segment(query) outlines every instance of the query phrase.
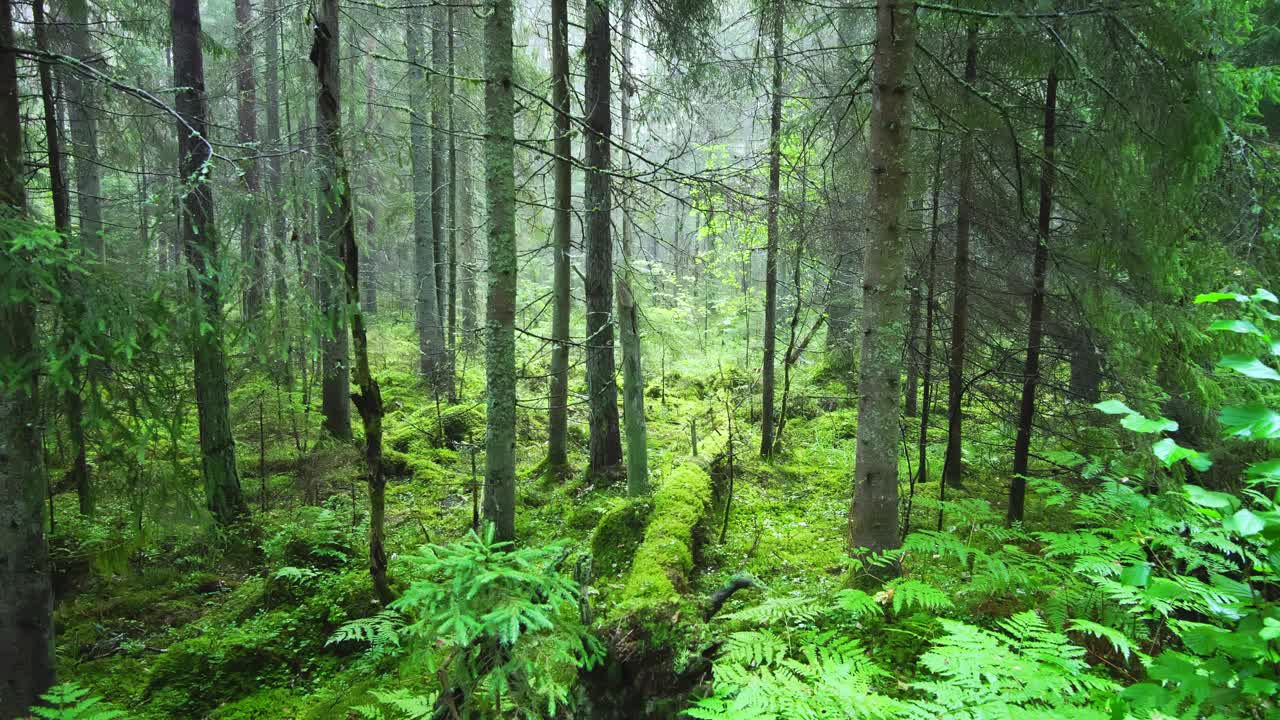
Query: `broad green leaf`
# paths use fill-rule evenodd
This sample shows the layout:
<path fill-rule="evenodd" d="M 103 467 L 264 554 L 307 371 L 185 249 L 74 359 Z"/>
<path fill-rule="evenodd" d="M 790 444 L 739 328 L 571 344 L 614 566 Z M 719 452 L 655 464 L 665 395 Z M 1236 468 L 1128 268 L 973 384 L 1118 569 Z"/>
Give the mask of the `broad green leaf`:
<path fill-rule="evenodd" d="M 1153 444 L 1152 450 L 1156 457 L 1167 467 L 1171 467 L 1178 462 L 1185 460 L 1196 470 L 1204 471 L 1212 466 L 1212 461 L 1206 454 L 1179 445 L 1171 438 L 1166 438 Z"/>
<path fill-rule="evenodd" d="M 1252 298 L 1255 301 L 1265 301 L 1273 303 L 1280 303 L 1280 298 L 1270 291 L 1264 288 L 1257 288 Z"/>
<path fill-rule="evenodd" d="M 1229 435 L 1258 440 L 1280 437 L 1280 414 L 1264 406 L 1251 405 L 1249 406 L 1227 406 L 1220 411 L 1219 420 Z"/>
<path fill-rule="evenodd" d="M 1145 563 L 1134 564 L 1121 569 L 1120 578 L 1121 582 L 1127 585 L 1140 587 L 1146 585 L 1150 576 L 1151 569 L 1149 564 Z"/>
<path fill-rule="evenodd" d="M 1169 431 L 1176 431 L 1179 427 L 1177 422 L 1165 418 L 1151 419 L 1137 413 L 1132 413 L 1121 420 L 1121 425 L 1127 429 L 1139 433 L 1148 434 Z"/>
<path fill-rule="evenodd" d="M 1266 337 L 1262 330 L 1252 323 L 1246 320 L 1220 320 L 1211 324 L 1208 329 L 1211 331 L 1222 331 L 1253 335 L 1261 337 Z"/>
<path fill-rule="evenodd" d="M 1227 530 L 1235 532 L 1246 537 L 1254 535 L 1262 531 L 1265 527 L 1265 522 L 1247 508 L 1241 508 L 1223 523 Z"/>
<path fill-rule="evenodd" d="M 1122 402 L 1118 400 L 1113 399 L 1100 402 L 1093 405 L 1094 408 L 1104 413 L 1111 415 L 1126 415 L 1135 414 L 1135 411 L 1130 408 Z"/>
<path fill-rule="evenodd" d="M 1183 489 L 1192 503 L 1204 507 L 1219 509 L 1234 508 L 1239 506 L 1239 500 L 1234 496 L 1229 494 L 1207 490 L 1197 485 L 1191 484 L 1186 484 Z"/>
<path fill-rule="evenodd" d="M 1233 354 L 1225 356 L 1219 360 L 1218 367 L 1230 369 L 1252 378 L 1280 381 L 1280 373 L 1261 362 L 1257 357 Z"/>
<path fill-rule="evenodd" d="M 1194 300 L 1194 304 L 1215 303 L 1228 300 L 1233 300 L 1239 302 L 1247 302 L 1249 297 L 1236 293 L 1211 292 L 1197 295 Z"/>
<path fill-rule="evenodd" d="M 1246 472 L 1252 477 L 1280 480 L 1280 458 L 1274 458 L 1249 465 Z"/>

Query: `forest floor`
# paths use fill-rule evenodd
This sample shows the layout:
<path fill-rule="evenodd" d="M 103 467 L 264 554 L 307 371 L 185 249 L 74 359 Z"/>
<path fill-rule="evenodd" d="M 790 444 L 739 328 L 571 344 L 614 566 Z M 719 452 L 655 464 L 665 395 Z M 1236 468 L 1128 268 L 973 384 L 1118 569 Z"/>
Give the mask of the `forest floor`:
<path fill-rule="evenodd" d="M 272 386 L 262 379 L 238 384 L 241 482 L 253 506 L 253 519 L 233 533 L 219 534 L 207 524 L 144 515 L 141 534 L 130 508 L 106 508 L 100 520 L 90 524 L 77 517 L 73 492 L 56 496 L 55 562 L 58 574 L 58 658 L 61 679 L 77 682 L 138 718 L 346 718 L 378 688 L 422 686 L 430 681 L 419 668 L 401 667 L 395 677 L 354 643 L 328 643 L 341 623 L 376 613 L 366 560 L 367 502 L 357 447 L 323 442 L 298 455 L 300 426 L 313 441 L 317 434 L 315 412 L 302 416 L 263 410 L 245 396 Z M 717 453 L 721 466 L 715 512 L 705 525 L 689 595 L 704 598 L 740 572 L 757 578 L 762 586 L 733 597 L 725 611 L 768 597 L 826 596 L 850 584 L 845 538 L 857 423 L 852 391 L 843 378 L 824 376 L 818 366 L 802 367 L 792 384 L 782 452 L 769 463 L 759 460 L 756 374 L 700 360 L 649 368 L 647 407 L 651 471 L 656 485 L 691 455 L 690 423 L 697 422 L 703 454 Z M 401 555 L 427 543 L 448 543 L 471 531 L 475 483 L 482 482 L 483 456 L 476 460 L 472 444 L 484 435 L 482 372 L 473 358 L 460 363 L 459 403 L 438 403 L 422 389 L 409 368 L 413 342 L 394 326 L 377 325 L 375 366 L 388 408 L 386 439 L 389 473 L 387 524 L 393 582 Z M 603 482 L 578 472 L 559 478 L 544 471 L 545 425 L 539 411 L 520 410 L 517 533 L 523 544 L 562 542 L 584 548 L 604 512 L 625 501 L 625 482 Z M 913 525 L 937 526 L 937 481 L 916 486 Z M 876 651 L 890 661 L 899 643 L 906 658 L 922 643 L 908 624 L 880 637 Z M 727 423 L 734 422 L 732 501 L 725 522 Z M 575 467 L 584 467 L 585 417 L 570 422 Z M 198 497 L 195 475 L 170 482 L 192 497 Z M 932 465 L 940 465 L 942 447 L 934 441 L 929 450 Z M 917 428 L 903 428 L 914 460 Z M 543 388 L 528 385 L 521 393 L 537 397 Z M 928 561 L 906 572 L 930 573 Z M 603 603 L 612 588 L 593 588 Z M 1000 493 L 999 484 L 970 483 Z"/>

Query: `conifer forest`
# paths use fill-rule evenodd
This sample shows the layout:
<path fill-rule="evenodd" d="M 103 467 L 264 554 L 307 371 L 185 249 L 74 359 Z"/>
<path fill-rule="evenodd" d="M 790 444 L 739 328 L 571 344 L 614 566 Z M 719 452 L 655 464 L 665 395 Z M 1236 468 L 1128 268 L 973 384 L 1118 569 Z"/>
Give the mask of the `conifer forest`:
<path fill-rule="evenodd" d="M 1280 0 L 0 0 L 0 720 L 1280 720 Z"/>

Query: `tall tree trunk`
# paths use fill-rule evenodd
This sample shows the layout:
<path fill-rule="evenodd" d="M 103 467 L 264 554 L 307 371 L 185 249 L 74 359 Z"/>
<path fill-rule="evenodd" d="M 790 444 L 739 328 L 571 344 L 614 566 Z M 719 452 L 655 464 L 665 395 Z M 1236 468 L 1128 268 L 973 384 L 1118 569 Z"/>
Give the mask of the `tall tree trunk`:
<path fill-rule="evenodd" d="M 235 445 L 230 422 L 227 372 L 223 344 L 223 313 L 219 273 L 218 242 L 209 167 L 212 161 L 212 146 L 208 138 L 208 110 L 200 36 L 201 28 L 199 0 L 171 0 L 171 21 L 177 91 L 175 107 L 178 114 L 179 177 L 186 181 L 187 192 L 182 199 L 184 243 L 192 286 L 196 292 L 192 320 L 194 371 L 204 482 L 209 509 L 218 522 L 226 525 L 248 514 L 237 471 Z"/>
<path fill-rule="evenodd" d="M 244 314 L 251 322 L 261 318 L 265 288 L 265 249 L 257 218 L 257 201 L 260 188 L 257 149 L 245 149 L 240 152 L 247 157 L 241 163 L 241 177 L 245 192 L 241 231 L 241 248 L 246 277 L 244 300 Z M 235 0 L 236 28 L 236 66 L 238 126 L 238 141 L 247 148 L 252 148 L 257 142 L 256 76 L 254 62 L 252 0 Z"/>
<path fill-rule="evenodd" d="M 1055 67 L 1051 66 L 1047 78 L 1044 110 L 1043 149 L 1041 171 L 1038 228 L 1033 264 L 1033 284 L 1030 302 L 1028 340 L 1017 434 L 1014 451 L 1013 474 L 1009 497 L 1007 519 L 1011 523 L 1023 520 L 1031 437 L 1034 422 L 1036 391 L 1040 373 L 1039 365 L 1043 333 L 1046 277 L 1053 197 L 1057 91 L 1058 79 Z"/>
<path fill-rule="evenodd" d="M 363 244 L 361 263 L 363 278 L 361 285 L 361 309 L 367 315 L 376 314 L 378 309 L 378 287 L 379 259 L 380 255 L 375 238 L 377 229 L 377 204 L 374 199 L 379 191 L 379 185 L 375 165 L 372 161 L 365 163 L 367 204 L 366 235 Z M 374 54 L 377 50 L 376 39 L 369 38 L 365 54 L 369 56 L 367 69 L 365 102 L 366 114 L 364 126 L 365 137 L 372 137 L 375 130 L 375 104 L 377 93 L 377 75 Z"/>
<path fill-rule="evenodd" d="M 76 72 L 67 72 L 63 78 L 67 94 L 79 217 L 81 246 L 95 259 L 105 259 L 101 202 L 101 168 L 99 164 L 97 117 L 98 98 L 93 85 Z M 87 0 L 68 0 L 67 9 L 68 16 L 67 35 L 70 53 L 83 62 L 97 67 L 101 64 L 91 39 L 89 30 L 90 18 Z"/>
<path fill-rule="evenodd" d="M 933 401 L 932 356 L 935 314 L 936 276 L 936 256 L 939 233 L 938 221 L 942 162 L 942 144 L 939 138 L 933 178 L 930 214 L 930 237 L 927 261 L 928 282 L 924 302 L 925 318 L 924 333 L 921 339 L 923 356 L 921 364 L 922 372 L 922 396 L 919 431 L 917 445 L 918 461 L 916 482 L 924 483 L 929 480 L 928 457 L 927 453 Z M 909 499 L 907 509 L 904 535 L 910 532 L 911 503 Z"/>
<path fill-rule="evenodd" d="M 370 497 L 370 571 L 376 594 L 384 606 L 393 599 L 387 578 L 387 561 L 384 545 L 385 501 L 385 479 L 382 472 L 382 432 L 383 404 L 379 387 L 370 370 L 366 332 L 359 300 L 359 251 L 355 240 L 354 203 L 342 141 L 340 65 L 338 50 L 340 43 L 338 0 L 323 0 L 315 24 L 311 60 L 317 71 L 317 116 L 321 137 L 320 147 L 322 212 L 320 223 L 322 237 L 340 237 L 340 242 L 346 305 L 349 309 L 355 362 L 354 375 L 359 391 L 352 398 L 361 416 L 365 437 L 366 474 Z"/>
<path fill-rule="evenodd" d="M 267 166 L 267 192 L 273 262 L 273 292 L 276 308 L 277 320 L 284 335 L 284 344 L 287 349 L 290 344 L 286 333 L 287 267 L 285 246 L 286 234 L 285 215 L 281 206 L 283 202 L 282 148 L 280 130 L 280 37 L 282 21 L 279 6 L 279 0 L 265 0 L 266 21 L 264 25 L 265 56 L 266 148 L 270 155 Z"/>
<path fill-rule="evenodd" d="M 768 459 L 774 450 L 774 421 L 775 371 L 779 228 L 781 137 L 783 76 L 782 56 L 784 35 L 785 6 L 783 0 L 772 0 L 773 74 L 771 96 L 769 180 L 767 222 L 767 235 L 762 375 L 761 456 Z"/>
<path fill-rule="evenodd" d="M 455 49 L 455 8 L 450 6 L 446 9 L 447 65 L 447 124 L 449 133 L 447 149 L 448 249 L 448 307 L 446 341 L 451 371 L 450 400 L 456 402 L 456 388 L 453 380 L 457 349 L 458 259 L 458 219 L 457 146 L 455 122 L 456 102 L 455 79 L 456 74 Z"/>
<path fill-rule="evenodd" d="M 611 207 L 610 145 L 612 133 L 610 104 L 611 84 L 611 33 L 608 0 L 600 0 L 586 5 L 584 52 L 586 59 L 584 106 L 586 117 L 586 179 L 584 199 L 585 223 L 586 375 L 589 398 L 589 469 L 599 471 L 615 467 L 622 461 L 615 375 L 613 305 L 613 253 L 611 229 Z"/>
<path fill-rule="evenodd" d="M 892 0 L 877 0 L 872 115 L 870 125 L 872 223 L 865 256 L 864 311 L 861 326 L 862 343 L 859 373 L 859 400 L 854 497 L 849 516 L 852 546 L 875 552 L 899 546 L 897 503 L 900 377 L 906 295 L 904 271 L 904 229 L 902 224 L 907 198 L 911 87 L 909 78 L 916 36 L 915 3 Z"/>
<path fill-rule="evenodd" d="M 919 413 L 918 403 L 920 367 L 919 356 L 921 352 L 920 341 L 922 291 L 921 287 L 922 275 L 920 268 L 916 267 L 909 275 L 909 302 L 906 357 L 906 380 L 904 392 L 904 414 L 908 417 L 916 417 Z"/>
<path fill-rule="evenodd" d="M 445 254 L 445 214 L 447 198 L 446 167 L 447 140 L 445 130 L 445 112 L 447 87 L 446 74 L 445 8 L 437 5 L 432 12 L 432 22 L 430 62 L 432 70 L 430 81 L 431 108 L 430 112 L 431 132 L 430 150 L 431 196 L 430 220 L 435 262 L 434 267 L 441 338 L 445 337 L 448 294 L 446 283 L 447 260 Z M 450 370 L 441 376 L 442 388 L 452 385 L 452 374 Z"/>
<path fill-rule="evenodd" d="M 962 446 L 964 385 L 969 309 L 968 297 L 970 280 L 969 251 L 973 206 L 973 179 L 974 144 L 971 129 L 961 127 L 959 194 L 956 220 L 952 318 L 948 384 L 948 434 L 943 482 L 954 489 L 962 486 L 963 460 Z M 965 81 L 970 88 L 974 87 L 977 77 L 977 24 L 971 24 L 967 32 Z M 973 105 L 967 87 L 964 91 L 966 105 Z"/>
<path fill-rule="evenodd" d="M 567 432 L 571 306 L 570 268 L 572 204 L 572 157 L 567 0 L 551 0 L 552 56 L 551 60 L 554 148 L 553 297 L 552 336 L 548 433 L 548 463 L 555 468 L 563 468 L 567 463 Z"/>
<path fill-rule="evenodd" d="M 47 487 L 43 458 L 37 372 L 24 378 L 10 377 L 0 387 L 0 718 L 18 718 L 54 680 L 53 605 L 44 512 Z M 0 223 L 0 239 L 7 249 L 26 219 L 25 175 L 12 0 L 0 0 L 0 212 L 6 222 Z M 35 366 L 37 331 L 35 302 L 25 299 L 6 301 L 0 303 L 0 364 L 9 368 Z M 6 252 L 0 263 L 29 263 L 25 253 Z M 30 294 L 18 294 L 19 298 L 34 298 L 39 290 L 30 287 Z"/>
<path fill-rule="evenodd" d="M 416 299 L 416 320 L 419 344 L 419 372 L 434 387 L 440 387 L 442 373 L 445 369 L 445 349 L 441 330 L 436 281 L 436 256 L 431 233 L 432 182 L 430 152 L 427 134 L 427 114 L 426 93 L 428 89 L 421 63 L 424 59 L 421 41 L 422 12 L 420 7 L 414 6 L 409 9 L 406 37 L 409 67 L 411 143 L 410 153 L 414 202 L 414 232 Z"/>
<path fill-rule="evenodd" d="M 475 171 L 476 143 L 464 138 L 462 146 L 462 170 L 459 182 L 460 192 L 459 214 L 462 224 L 462 275 L 459 288 L 462 319 L 463 337 L 462 344 L 464 351 L 473 347 L 477 336 L 476 261 L 476 245 L 475 220 L 473 216 L 473 180 Z M 467 127 L 472 127 L 471 119 L 467 119 Z"/>
<path fill-rule="evenodd" d="M 486 467 L 484 497 L 484 519 L 494 526 L 496 540 L 511 541 L 515 539 L 515 460 L 516 378 L 514 329 L 517 281 L 517 262 L 515 228 L 514 129 L 512 30 L 513 10 L 511 0 L 492 0 L 485 33 L 486 189 L 488 208 L 488 275 L 486 351 L 487 411 L 486 422 Z"/>

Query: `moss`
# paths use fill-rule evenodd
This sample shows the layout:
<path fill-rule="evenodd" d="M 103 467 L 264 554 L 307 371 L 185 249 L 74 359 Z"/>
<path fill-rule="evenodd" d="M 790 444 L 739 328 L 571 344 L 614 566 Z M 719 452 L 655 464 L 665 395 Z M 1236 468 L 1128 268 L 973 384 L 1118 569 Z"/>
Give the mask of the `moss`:
<path fill-rule="evenodd" d="M 710 478 L 704 470 L 690 462 L 676 468 L 664 481 L 654 495 L 652 514 L 642 542 L 636 552 L 624 592 L 621 606 L 625 612 L 647 613 L 679 605 L 681 592 L 687 588 L 689 573 L 693 570 L 696 530 L 710 510 L 712 490 Z"/>
<path fill-rule="evenodd" d="M 410 453 L 432 447 L 453 447 L 483 436 L 485 423 L 484 407 L 473 402 L 450 406 L 441 405 L 438 411 L 434 404 L 424 405 L 412 413 L 398 412 L 388 416 L 385 443 L 387 448 L 404 453 Z"/>
<path fill-rule="evenodd" d="M 210 720 L 278 720 L 298 717 L 298 711 L 301 701 L 292 691 L 280 688 L 270 688 L 258 692 L 219 708 L 210 715 Z"/>
<path fill-rule="evenodd" d="M 591 549 L 593 560 L 593 572 L 599 578 L 605 579 L 624 576 L 631 567 L 633 557 L 644 536 L 653 507 L 652 501 L 648 498 L 633 498 L 609 508 L 600 518 L 591 537 Z"/>

